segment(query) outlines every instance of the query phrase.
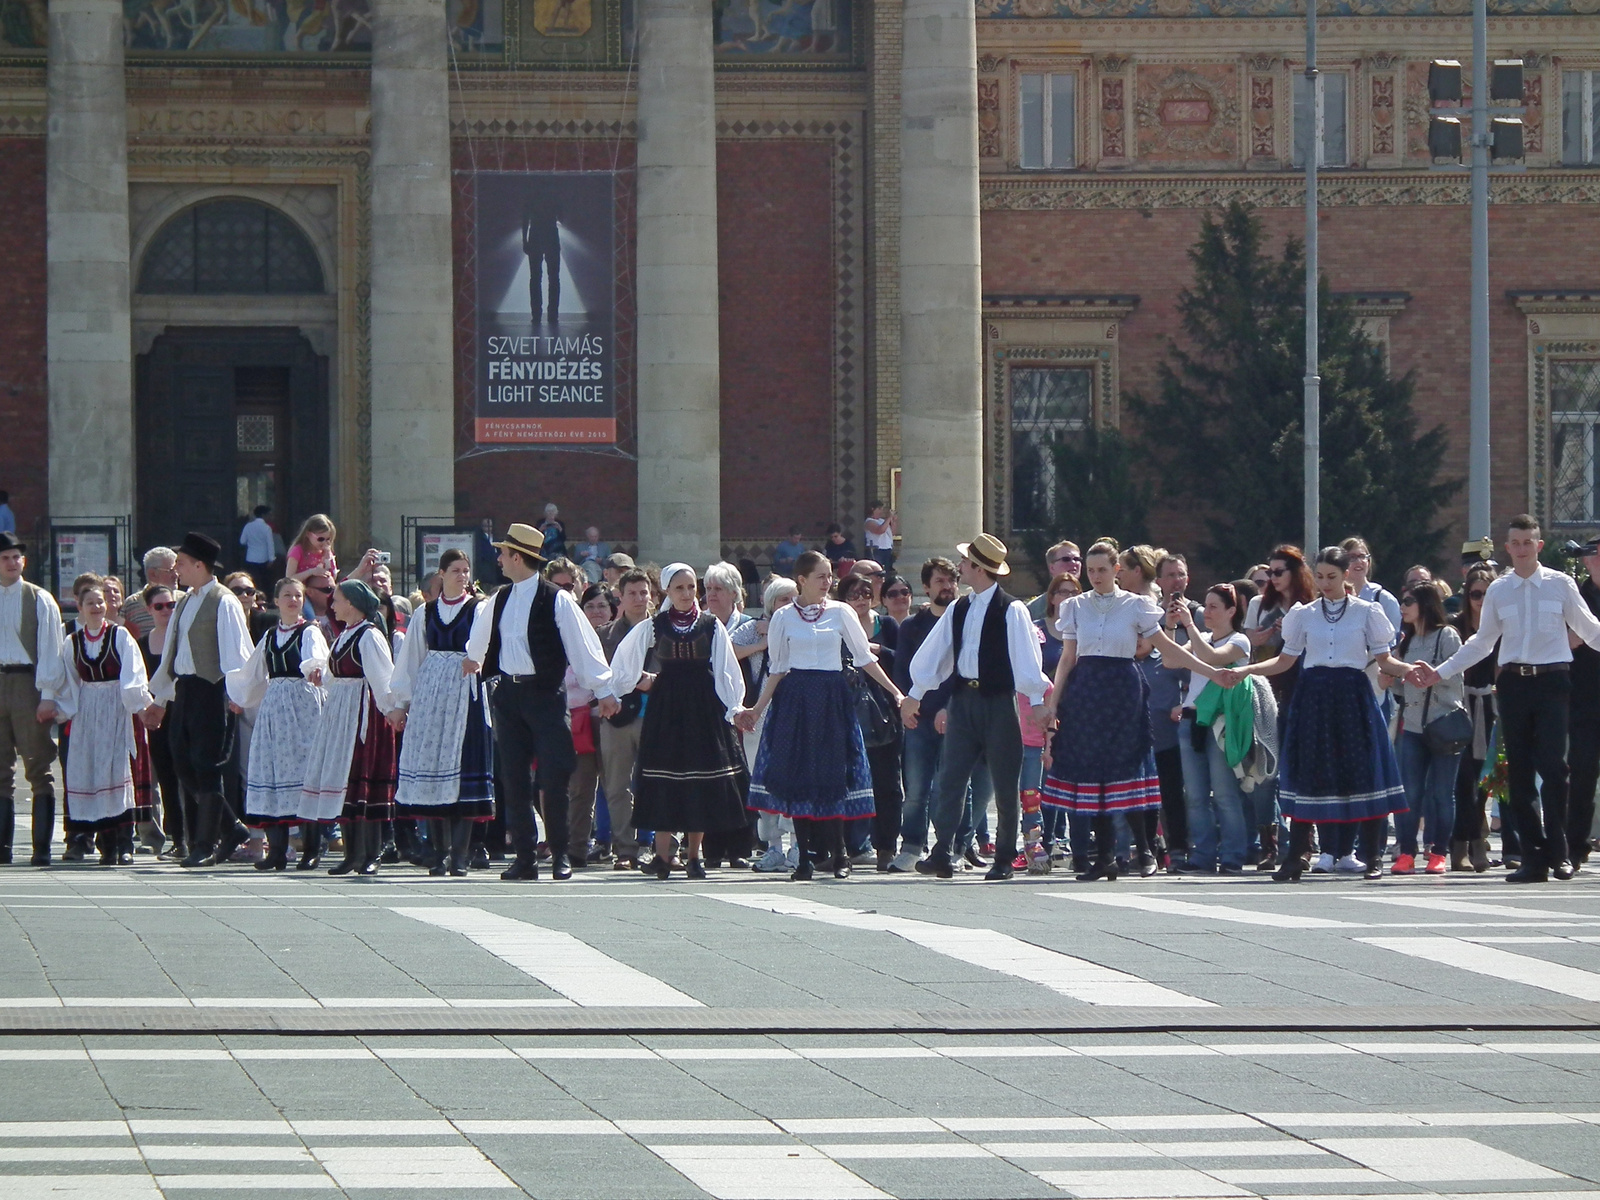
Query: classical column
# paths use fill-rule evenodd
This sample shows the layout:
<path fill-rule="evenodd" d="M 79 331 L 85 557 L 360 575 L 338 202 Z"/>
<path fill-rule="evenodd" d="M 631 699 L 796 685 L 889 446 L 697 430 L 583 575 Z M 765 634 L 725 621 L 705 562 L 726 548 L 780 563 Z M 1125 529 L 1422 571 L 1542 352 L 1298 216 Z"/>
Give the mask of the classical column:
<path fill-rule="evenodd" d="M 983 519 L 980 255 L 975 11 L 971 0 L 904 0 L 902 71 L 900 273 L 900 395 L 903 474 L 900 505 L 904 563 L 912 572 L 928 554 L 952 555 L 954 545 L 979 533 Z"/>
<path fill-rule="evenodd" d="M 449 120 L 445 0 L 374 0 L 371 84 L 371 532 L 374 545 L 398 552 L 402 516 L 451 516 L 454 512 L 454 416 L 453 305 Z"/>
<path fill-rule="evenodd" d="M 721 558 L 720 495 L 720 393 L 715 121 L 711 26 L 712 0 L 638 0 L 637 276 L 638 529 L 641 555 L 659 562 L 685 561 L 699 569 Z"/>
<path fill-rule="evenodd" d="M 121 0 L 52 0 L 48 9 L 47 126 L 47 324 L 50 514 L 57 517 L 130 515 L 134 505 L 134 474 L 126 108 Z"/>

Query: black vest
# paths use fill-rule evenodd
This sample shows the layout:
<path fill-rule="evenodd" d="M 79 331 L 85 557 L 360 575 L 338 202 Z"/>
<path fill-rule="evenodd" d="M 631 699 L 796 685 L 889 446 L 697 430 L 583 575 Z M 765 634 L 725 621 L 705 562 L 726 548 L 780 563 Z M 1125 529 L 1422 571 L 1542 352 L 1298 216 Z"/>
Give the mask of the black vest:
<path fill-rule="evenodd" d="M 555 608 L 558 589 L 540 576 L 529 610 L 527 640 L 536 678 L 541 688 L 553 692 L 562 688 L 568 659 L 555 617 Z M 512 585 L 505 585 L 494 597 L 493 626 L 482 672 L 486 679 L 500 675 L 501 621 L 512 591 Z"/>
<path fill-rule="evenodd" d="M 980 631 L 978 692 L 984 696 L 1008 695 L 1015 691 L 1015 681 L 1010 661 L 1007 631 L 1007 612 L 1014 599 L 996 584 L 984 615 Z M 970 594 L 957 601 L 952 612 L 952 635 L 954 659 L 959 664 L 966 616 L 971 604 Z M 959 683 L 962 679 L 957 668 L 956 677 Z"/>
<path fill-rule="evenodd" d="M 301 678 L 302 642 L 306 622 L 302 620 L 289 640 L 280 646 L 277 639 L 277 622 L 265 635 L 265 658 L 269 678 Z"/>

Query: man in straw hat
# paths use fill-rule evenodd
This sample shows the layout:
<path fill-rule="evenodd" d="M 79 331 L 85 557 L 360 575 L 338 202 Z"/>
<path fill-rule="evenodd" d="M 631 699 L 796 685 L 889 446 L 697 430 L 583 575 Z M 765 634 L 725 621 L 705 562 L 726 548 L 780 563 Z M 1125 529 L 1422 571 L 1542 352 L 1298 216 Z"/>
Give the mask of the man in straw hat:
<path fill-rule="evenodd" d="M 1012 878 L 1019 834 L 1022 740 L 1015 694 L 1021 691 L 1037 709 L 1050 683 L 1043 674 L 1038 635 L 1024 603 L 1007 594 L 996 582 L 1009 571 L 1005 544 L 982 532 L 969 543 L 959 544 L 958 582 L 972 590 L 946 609 L 913 658 L 910 668 L 912 687 L 901 708 L 906 727 L 915 728 L 922 696 L 953 677 L 941 763 L 930 809 L 937 841 L 927 858 L 916 864 L 918 872 L 949 879 L 953 874 L 952 845 L 974 767 L 981 758 L 987 762 L 992 777 L 998 816 L 995 858 L 985 878 L 992 881 Z"/>
<path fill-rule="evenodd" d="M 55 816 L 55 795 L 51 770 L 57 752 L 50 728 L 56 717 L 55 702 L 65 682 L 62 618 L 55 601 L 48 592 L 23 579 L 26 545 L 11 532 L 0 531 L 0 863 L 11 863 L 14 832 L 14 762 L 20 753 L 32 794 L 32 865 L 49 867 Z"/>
<path fill-rule="evenodd" d="M 565 670 L 571 665 L 581 686 L 596 694 L 601 717 L 611 717 L 620 708 L 611 688 L 611 673 L 595 631 L 571 593 L 554 586 L 542 577 L 543 537 L 534 526 L 512 523 L 503 540 L 496 542 L 501 570 L 511 582 L 476 610 L 463 669 L 493 682 L 491 703 L 495 738 L 497 786 L 517 857 L 500 878 L 510 881 L 538 879 L 532 764 L 537 760 L 539 790 L 553 876 L 559 880 L 570 879 L 568 783 L 576 764 L 564 689 Z"/>
<path fill-rule="evenodd" d="M 154 702 L 143 718 L 149 727 L 166 724 L 175 771 L 189 796 L 193 797 L 195 819 L 188 845 L 189 853 L 180 865 L 191 868 L 225 862 L 248 834 L 225 800 L 222 771 L 230 755 L 228 698 L 224 687 L 227 673 L 243 669 L 253 650 L 246 617 L 238 598 L 214 576 L 221 544 L 204 534 L 190 531 L 176 549 L 176 576 L 187 592 L 176 604 L 160 664 L 149 683 Z"/>

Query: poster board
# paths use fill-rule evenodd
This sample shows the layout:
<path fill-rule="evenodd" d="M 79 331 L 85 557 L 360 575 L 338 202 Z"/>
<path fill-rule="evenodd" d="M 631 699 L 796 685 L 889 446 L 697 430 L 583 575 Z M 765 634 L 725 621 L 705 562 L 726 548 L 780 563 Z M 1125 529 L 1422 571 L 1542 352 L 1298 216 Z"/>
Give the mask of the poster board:
<path fill-rule="evenodd" d="M 75 609 L 76 605 L 72 590 L 73 580 L 82 574 L 90 572 L 101 575 L 120 574 L 116 560 L 117 530 L 114 526 L 86 526 L 80 527 L 52 525 L 52 592 L 61 606 Z"/>
<path fill-rule="evenodd" d="M 434 527 L 418 527 L 416 535 L 417 584 L 423 586 L 438 569 L 439 558 L 448 550 L 457 549 L 466 554 L 468 561 L 476 565 L 475 549 L 478 530 L 471 527 L 442 528 Z"/>

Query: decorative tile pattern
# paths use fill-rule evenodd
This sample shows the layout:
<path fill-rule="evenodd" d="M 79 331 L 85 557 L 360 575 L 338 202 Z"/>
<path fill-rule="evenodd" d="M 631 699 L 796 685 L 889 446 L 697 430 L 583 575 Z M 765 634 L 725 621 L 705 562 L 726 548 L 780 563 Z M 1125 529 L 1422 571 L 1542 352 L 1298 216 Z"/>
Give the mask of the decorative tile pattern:
<path fill-rule="evenodd" d="M 1239 128 L 1238 67 L 1227 63 L 1198 63 L 1186 65 L 1139 64 L 1136 68 L 1136 154 L 1141 161 L 1170 165 L 1237 160 L 1239 156 Z"/>
<path fill-rule="evenodd" d="M 1304 0 L 976 0 L 979 19 L 1068 19 L 1304 17 Z M 1330 17 L 1458 16 L 1469 10 L 1455 0 L 1320 0 L 1317 12 Z M 1589 15 L 1596 11 L 1592 0 L 1489 0 L 1488 13 L 1499 16 L 1563 15 Z"/>

